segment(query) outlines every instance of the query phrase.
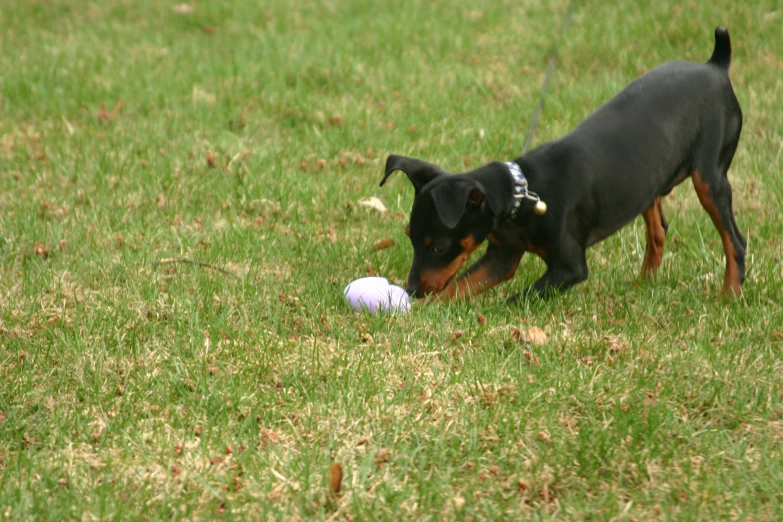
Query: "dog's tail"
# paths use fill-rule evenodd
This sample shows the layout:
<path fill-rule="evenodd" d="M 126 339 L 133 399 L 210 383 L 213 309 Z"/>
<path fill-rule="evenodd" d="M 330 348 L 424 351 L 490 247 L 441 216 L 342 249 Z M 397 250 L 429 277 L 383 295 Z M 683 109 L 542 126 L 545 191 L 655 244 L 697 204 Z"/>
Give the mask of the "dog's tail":
<path fill-rule="evenodd" d="M 728 74 L 731 58 L 731 44 L 728 30 L 722 26 L 718 26 L 715 31 L 715 46 L 711 57 L 707 63 L 718 67 Z"/>

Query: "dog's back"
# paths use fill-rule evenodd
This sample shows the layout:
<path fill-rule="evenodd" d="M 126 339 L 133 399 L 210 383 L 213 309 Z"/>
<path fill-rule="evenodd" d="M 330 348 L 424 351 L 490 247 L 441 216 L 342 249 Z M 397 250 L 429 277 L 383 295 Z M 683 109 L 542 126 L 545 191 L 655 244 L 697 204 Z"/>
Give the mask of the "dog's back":
<path fill-rule="evenodd" d="M 605 186 L 606 159 L 604 150 L 612 150 L 612 190 L 587 190 L 593 199 L 590 206 L 614 208 L 610 223 L 600 219 L 596 228 L 605 232 L 592 234 L 589 243 L 597 241 L 631 221 L 658 196 L 666 195 L 695 169 L 704 170 L 703 164 L 714 159 L 700 157 L 698 152 L 708 150 L 710 155 L 728 155 L 713 148 L 738 142 L 742 121 L 742 113 L 728 77 L 731 50 L 727 43 L 728 35 L 719 28 L 716 32 L 716 45 L 712 56 L 706 64 L 677 60 L 660 65 L 634 80 L 626 88 L 588 117 L 569 134 L 547 145 L 569 154 L 568 164 L 581 164 L 581 169 L 568 170 L 589 178 L 562 180 L 567 183 Z"/>

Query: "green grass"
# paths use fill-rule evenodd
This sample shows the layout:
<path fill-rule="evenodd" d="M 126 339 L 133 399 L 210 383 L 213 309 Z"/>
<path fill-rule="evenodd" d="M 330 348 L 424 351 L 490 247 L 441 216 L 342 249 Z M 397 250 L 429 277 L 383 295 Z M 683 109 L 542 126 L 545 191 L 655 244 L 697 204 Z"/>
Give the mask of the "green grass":
<path fill-rule="evenodd" d="M 751 2 L 578 2 L 533 143 L 560 137 L 638 74 L 670 58 L 708 59 L 715 25 L 726 24 L 734 40 L 732 79 L 746 119 L 731 173 L 737 219 L 750 244 L 744 294 L 732 304 L 719 298 L 725 263 L 718 235 L 687 182 L 663 202 L 671 225 L 661 274 L 654 282 L 638 282 L 645 235 L 641 219 L 589 251 L 590 280 L 554 300 L 507 307 L 504 300 L 539 277 L 543 264 L 526 256 L 514 280 L 468 303 L 417 306 L 405 317 L 354 315 L 341 299 L 342 287 L 358 277 L 377 273 L 401 284 L 412 255 L 403 230 L 414 195 L 400 173 L 379 190 L 383 161 L 390 152 L 417 156 L 456 172 L 492 159 L 508 160 L 520 152 L 567 2 L 400 1 L 196 2 L 191 13 L 177 14 L 170 2 L 28 0 L 0 4 L 0 455 L 0 519 L 232 519 L 469 520 L 534 518 L 580 520 L 783 519 L 783 250 L 782 181 L 783 111 L 782 9 L 774 0 Z M 333 461 L 344 469 L 342 496 L 330 500 L 325 476 Z M 520 344 L 514 331 L 536 326 L 548 335 L 543 345 Z M 155 264 L 171 257 L 188 257 L 228 269 L 229 273 L 191 264 Z M 383 215 L 357 204 L 370 195 L 381 198 L 390 211 Z M 397 240 L 394 247 L 374 253 L 371 243 L 387 236 Z"/>

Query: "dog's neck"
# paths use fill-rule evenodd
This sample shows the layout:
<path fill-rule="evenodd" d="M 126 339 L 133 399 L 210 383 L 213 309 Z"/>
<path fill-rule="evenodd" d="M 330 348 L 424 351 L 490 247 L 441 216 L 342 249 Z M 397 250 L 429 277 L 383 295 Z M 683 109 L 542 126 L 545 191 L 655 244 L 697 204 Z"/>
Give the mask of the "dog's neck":
<path fill-rule="evenodd" d="M 511 204 L 506 221 L 511 221 L 515 219 L 526 203 L 532 203 L 534 213 L 538 215 L 543 215 L 547 211 L 546 204 L 542 202 L 538 194 L 529 189 L 529 182 L 517 160 L 504 163 L 510 177 L 512 184 L 511 196 L 512 198 Z"/>

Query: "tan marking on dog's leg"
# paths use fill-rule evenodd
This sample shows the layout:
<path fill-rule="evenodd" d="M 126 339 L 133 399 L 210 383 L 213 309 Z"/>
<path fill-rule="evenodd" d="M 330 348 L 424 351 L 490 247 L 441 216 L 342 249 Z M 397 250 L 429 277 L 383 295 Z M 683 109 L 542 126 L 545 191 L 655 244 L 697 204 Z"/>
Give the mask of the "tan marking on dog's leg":
<path fill-rule="evenodd" d="M 509 261 L 507 272 L 500 274 L 492 271 L 489 267 L 490 262 L 486 256 L 481 260 L 465 274 L 455 281 L 452 281 L 445 290 L 438 295 L 439 300 L 443 301 L 457 299 L 466 299 L 477 295 L 513 277 L 524 252 L 521 252 Z"/>
<path fill-rule="evenodd" d="M 645 255 L 641 271 L 641 277 L 646 278 L 652 278 L 657 272 L 661 264 L 665 243 L 666 233 L 662 224 L 662 211 L 661 202 L 662 198 L 659 196 L 654 199 L 653 204 L 642 212 L 642 216 L 646 226 L 646 248 Z"/>
<path fill-rule="evenodd" d="M 709 184 L 703 181 L 699 172 L 695 170 L 691 172 L 692 181 L 700 202 L 712 220 L 721 237 L 724 250 L 726 257 L 726 268 L 723 287 L 722 288 L 722 294 L 727 295 L 731 294 L 736 295 L 740 295 L 740 283 L 739 268 L 736 261 L 736 251 L 732 242 L 731 238 L 722 221 L 717 207 L 710 193 L 710 188 Z"/>

